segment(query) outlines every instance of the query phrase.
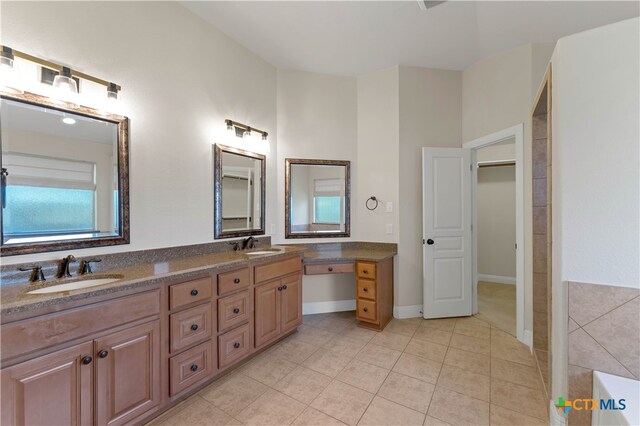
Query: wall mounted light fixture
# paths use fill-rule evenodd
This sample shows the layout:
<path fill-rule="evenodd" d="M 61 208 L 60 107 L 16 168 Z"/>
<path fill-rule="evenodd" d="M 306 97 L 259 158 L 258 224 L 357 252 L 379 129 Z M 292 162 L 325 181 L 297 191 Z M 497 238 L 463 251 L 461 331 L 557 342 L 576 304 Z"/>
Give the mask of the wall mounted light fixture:
<path fill-rule="evenodd" d="M 78 93 L 78 87 L 75 79 L 87 80 L 105 87 L 107 99 L 117 99 L 121 87 L 115 84 L 81 72 L 73 70 L 68 67 L 60 65 L 50 61 L 39 58 L 11 48 L 7 46 L 0 46 L 0 66 L 3 68 L 12 69 L 15 74 L 14 64 L 14 58 L 19 58 L 26 61 L 34 63 L 40 66 L 54 71 L 58 73 L 54 78 L 53 82 L 53 86 L 66 92 L 73 93 Z M 0 85 L 4 86 L 8 86 L 3 80 Z M 20 87 L 10 87 L 11 89 L 20 90 Z"/>
<path fill-rule="evenodd" d="M 227 127 L 227 130 L 234 130 L 237 137 L 245 138 L 249 137 L 253 134 L 260 134 L 262 139 L 266 141 L 268 136 L 268 132 L 234 121 L 226 118 L 225 123 Z"/>

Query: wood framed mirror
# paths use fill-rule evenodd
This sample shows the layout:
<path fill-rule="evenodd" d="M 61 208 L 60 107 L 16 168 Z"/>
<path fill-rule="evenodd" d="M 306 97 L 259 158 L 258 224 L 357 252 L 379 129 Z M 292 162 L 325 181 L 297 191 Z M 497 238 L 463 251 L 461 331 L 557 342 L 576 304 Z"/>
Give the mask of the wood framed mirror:
<path fill-rule="evenodd" d="M 2 93 L 0 97 L 1 129 L 0 136 L 2 177 L 2 232 L 0 255 L 5 256 L 125 244 L 130 242 L 129 217 L 129 155 L 128 118 L 85 107 L 58 102 L 48 97 L 27 93 L 12 94 Z"/>
<path fill-rule="evenodd" d="M 285 162 L 285 238 L 289 239 L 298 238 L 319 238 L 350 237 L 350 161 L 331 160 L 295 159 L 287 158 Z"/>
<path fill-rule="evenodd" d="M 266 159 L 264 155 L 232 147 L 214 144 L 214 238 L 218 239 L 265 234 L 265 191 Z"/>

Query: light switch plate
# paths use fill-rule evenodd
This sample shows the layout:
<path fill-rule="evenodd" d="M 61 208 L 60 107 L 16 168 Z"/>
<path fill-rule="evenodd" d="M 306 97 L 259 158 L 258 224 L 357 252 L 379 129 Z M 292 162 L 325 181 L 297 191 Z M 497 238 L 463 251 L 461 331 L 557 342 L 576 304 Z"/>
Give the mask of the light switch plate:
<path fill-rule="evenodd" d="M 393 212 L 393 202 L 390 201 L 386 203 L 386 212 L 390 213 Z"/>
<path fill-rule="evenodd" d="M 386 233 L 389 234 L 393 234 L 393 225 L 394 224 L 390 223 L 386 225 Z"/>

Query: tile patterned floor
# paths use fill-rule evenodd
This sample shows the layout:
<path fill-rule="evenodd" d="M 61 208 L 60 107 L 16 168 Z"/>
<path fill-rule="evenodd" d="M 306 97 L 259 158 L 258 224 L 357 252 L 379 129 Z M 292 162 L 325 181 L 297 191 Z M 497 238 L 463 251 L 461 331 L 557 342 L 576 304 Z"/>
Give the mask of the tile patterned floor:
<path fill-rule="evenodd" d="M 416 319 L 394 320 L 380 333 L 357 327 L 353 312 L 306 316 L 298 332 L 188 399 L 153 421 L 154 425 L 369 425 L 547 425 L 547 404 L 533 358 L 528 349 L 509 334 L 475 317 L 431 320 Z"/>
<path fill-rule="evenodd" d="M 516 285 L 502 284 L 480 281 L 479 280 L 478 285 L 477 301 L 478 305 L 478 313 L 476 317 L 490 323 L 494 326 L 505 331 L 514 336 L 516 335 Z"/>

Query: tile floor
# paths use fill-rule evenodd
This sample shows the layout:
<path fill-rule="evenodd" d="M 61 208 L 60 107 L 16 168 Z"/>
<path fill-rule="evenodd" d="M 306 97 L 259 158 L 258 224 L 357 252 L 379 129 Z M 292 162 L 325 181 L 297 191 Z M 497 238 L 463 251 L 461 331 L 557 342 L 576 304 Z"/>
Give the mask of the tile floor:
<path fill-rule="evenodd" d="M 504 331 L 514 336 L 516 335 L 516 289 L 515 285 L 478 281 L 478 313 L 476 317 L 483 320 Z"/>
<path fill-rule="evenodd" d="M 298 332 L 183 402 L 152 422 L 156 425 L 224 425 L 230 424 L 269 425 L 547 425 L 547 405 L 533 358 L 527 347 L 508 334 L 475 317 L 452 319 L 427 320 L 419 319 L 394 320 L 380 333 L 357 327 L 353 312 L 306 316 Z"/>

